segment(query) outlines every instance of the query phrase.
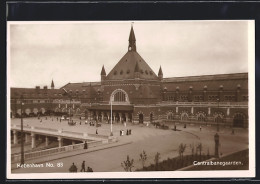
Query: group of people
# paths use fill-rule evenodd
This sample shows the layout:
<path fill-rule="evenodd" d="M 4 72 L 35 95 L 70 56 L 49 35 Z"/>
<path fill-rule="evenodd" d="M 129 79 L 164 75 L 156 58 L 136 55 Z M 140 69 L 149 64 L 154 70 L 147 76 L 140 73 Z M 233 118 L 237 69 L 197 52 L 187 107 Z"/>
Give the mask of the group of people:
<path fill-rule="evenodd" d="M 93 172 L 93 169 L 91 167 L 87 167 L 87 171 L 85 165 L 85 161 L 83 161 L 81 165 L 81 169 L 80 172 Z M 70 168 L 69 167 L 69 172 L 77 172 L 78 168 L 77 167 L 73 162 Z"/>
<path fill-rule="evenodd" d="M 127 135 L 131 135 L 131 129 L 127 129 L 126 134 Z M 124 134 L 124 130 L 120 130 L 120 136 L 123 136 Z"/>

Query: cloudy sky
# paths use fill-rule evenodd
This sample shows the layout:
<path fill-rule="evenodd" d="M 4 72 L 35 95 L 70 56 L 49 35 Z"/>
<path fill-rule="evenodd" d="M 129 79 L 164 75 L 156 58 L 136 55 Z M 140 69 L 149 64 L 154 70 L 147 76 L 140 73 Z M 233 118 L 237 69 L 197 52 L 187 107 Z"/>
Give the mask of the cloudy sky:
<path fill-rule="evenodd" d="M 100 81 L 100 74 L 103 63 L 108 74 L 115 65 L 127 51 L 128 45 L 128 41 L 131 25 L 131 21 L 126 22 L 55 22 L 11 23 L 9 30 L 9 38 L 8 42 L 9 50 L 9 55 L 10 87 L 30 87 L 50 85 L 53 78 L 56 88 L 61 87 L 69 82 L 81 82 Z M 137 22 L 133 23 L 136 39 L 137 51 L 157 74 L 161 64 L 163 72 L 165 78 L 172 77 L 204 75 L 248 72 L 248 21 L 201 21 Z"/>

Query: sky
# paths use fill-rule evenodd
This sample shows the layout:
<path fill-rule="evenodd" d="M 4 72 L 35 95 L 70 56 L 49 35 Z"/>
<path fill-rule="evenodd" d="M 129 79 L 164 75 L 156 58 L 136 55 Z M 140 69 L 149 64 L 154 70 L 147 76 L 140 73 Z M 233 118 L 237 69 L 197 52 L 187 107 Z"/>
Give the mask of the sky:
<path fill-rule="evenodd" d="M 128 50 L 128 41 L 131 25 L 132 23 L 135 31 L 137 51 L 153 70 L 157 75 L 160 65 L 162 68 L 164 78 L 190 76 L 236 73 L 248 72 L 248 21 L 145 21 L 136 21 L 133 23 L 129 21 L 124 22 L 18 22 L 14 22 L 9 25 L 8 34 L 8 61 L 9 81 L 11 87 L 18 87 L 33 88 L 36 86 L 50 86 L 53 78 L 55 88 L 59 88 L 70 82 L 95 82 L 100 81 L 100 73 L 103 65 L 104 65 L 107 75 Z"/>

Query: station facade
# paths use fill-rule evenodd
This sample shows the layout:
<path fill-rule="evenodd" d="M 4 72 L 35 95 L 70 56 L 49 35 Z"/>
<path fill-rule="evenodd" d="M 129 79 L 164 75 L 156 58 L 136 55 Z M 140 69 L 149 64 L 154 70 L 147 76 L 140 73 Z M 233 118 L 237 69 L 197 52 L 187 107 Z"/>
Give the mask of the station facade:
<path fill-rule="evenodd" d="M 18 117 L 23 113 L 26 116 L 42 115 L 53 113 L 71 113 L 75 116 L 84 116 L 86 119 L 109 123 L 111 119 L 111 107 L 112 109 L 112 119 L 114 123 L 120 123 L 124 122 L 133 123 L 145 123 L 162 122 L 185 123 L 218 124 L 229 126 L 248 128 L 248 73 L 223 74 L 196 76 L 164 78 L 162 68 L 160 67 L 157 74 L 153 71 L 145 60 L 141 57 L 137 51 L 136 40 L 133 28 L 131 26 L 128 49 L 126 53 L 107 75 L 105 66 L 101 67 L 100 82 L 69 83 L 59 89 L 55 89 L 54 82 L 51 83 L 51 88 L 46 87 L 26 88 L 11 88 L 11 118 Z"/>

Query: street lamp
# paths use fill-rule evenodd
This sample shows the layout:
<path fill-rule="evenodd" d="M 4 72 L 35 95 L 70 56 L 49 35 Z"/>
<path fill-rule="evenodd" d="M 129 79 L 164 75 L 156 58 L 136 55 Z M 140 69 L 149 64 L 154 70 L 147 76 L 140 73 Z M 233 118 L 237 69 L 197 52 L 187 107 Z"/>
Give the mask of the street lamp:
<path fill-rule="evenodd" d="M 217 117 L 217 132 L 219 132 L 219 114 Z M 218 109 L 217 109 L 219 112 L 219 99 L 217 99 L 218 105 Z"/>
<path fill-rule="evenodd" d="M 110 99 L 111 107 L 111 129 L 110 136 L 113 136 L 112 127 L 112 103 L 114 96 L 111 96 L 111 101 Z"/>
<path fill-rule="evenodd" d="M 20 160 L 22 165 L 23 163 L 24 165 L 24 142 L 23 127 L 23 106 L 24 104 L 23 99 L 23 95 L 21 95 L 21 160 Z"/>
<path fill-rule="evenodd" d="M 71 94 L 67 94 L 69 95 L 70 102 L 69 113 L 69 125 L 71 122 L 71 108 L 72 110 L 71 103 Z"/>
<path fill-rule="evenodd" d="M 71 94 L 64 88 L 62 88 L 65 93 L 64 95 L 68 95 L 68 96 L 70 100 L 70 104 L 69 107 L 70 105 L 69 110 L 69 125 L 71 121 L 71 112 L 70 114 L 71 110 Z"/>

